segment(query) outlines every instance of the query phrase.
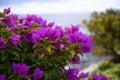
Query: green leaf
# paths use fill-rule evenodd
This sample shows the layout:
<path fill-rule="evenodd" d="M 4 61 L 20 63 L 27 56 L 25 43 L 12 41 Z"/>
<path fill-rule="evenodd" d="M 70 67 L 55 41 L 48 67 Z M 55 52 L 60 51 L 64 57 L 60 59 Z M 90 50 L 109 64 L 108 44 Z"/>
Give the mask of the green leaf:
<path fill-rule="evenodd" d="M 45 80 L 48 80 L 49 76 L 48 72 L 45 72 L 44 75 L 45 76 Z"/>
<path fill-rule="evenodd" d="M 25 54 L 25 57 L 28 59 L 33 60 L 34 59 L 34 55 L 32 54 Z"/>
<path fill-rule="evenodd" d="M 32 48 L 32 49 L 39 48 L 44 45 L 41 43 L 36 43 L 38 44 L 34 44 Z"/>
<path fill-rule="evenodd" d="M 0 12 L 0 18 L 3 17 L 3 14 L 4 13 Z"/>
<path fill-rule="evenodd" d="M 12 52 L 13 55 L 18 59 L 19 59 L 19 53 L 17 52 Z"/>
<path fill-rule="evenodd" d="M 83 57 L 83 53 L 80 53 L 81 57 Z"/>
<path fill-rule="evenodd" d="M 34 50 L 34 55 L 37 55 L 39 50 L 41 49 L 37 48 L 35 49 Z"/>
<path fill-rule="evenodd" d="M 1 53 L 1 61 L 5 61 L 7 59 L 8 55 L 8 53 Z"/>
<path fill-rule="evenodd" d="M 0 31 L 0 33 L 2 33 L 6 32 L 6 28 L 1 28 Z"/>
<path fill-rule="evenodd" d="M 33 49 L 35 49 L 38 45 L 39 44 L 34 44 L 32 48 Z"/>
<path fill-rule="evenodd" d="M 46 50 L 50 53 L 48 54 L 52 54 L 51 46 L 47 46 Z"/>
<path fill-rule="evenodd" d="M 5 67 L 2 63 L 0 66 L 0 69 L 4 69 Z"/>
<path fill-rule="evenodd" d="M 15 75 L 13 74 L 9 76 L 7 80 L 11 80 Z"/>
<path fill-rule="evenodd" d="M 70 51 L 72 58 L 75 54 L 75 51 L 73 50 Z"/>

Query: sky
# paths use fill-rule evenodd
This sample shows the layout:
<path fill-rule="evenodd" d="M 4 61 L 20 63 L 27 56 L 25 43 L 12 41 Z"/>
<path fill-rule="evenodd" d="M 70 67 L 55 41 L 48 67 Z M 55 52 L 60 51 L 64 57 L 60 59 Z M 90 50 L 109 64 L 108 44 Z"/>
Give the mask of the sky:
<path fill-rule="evenodd" d="M 85 19 L 89 20 L 90 18 L 91 13 L 94 11 L 100 12 L 102 11 L 106 11 L 104 10 L 112 8 L 115 9 L 120 9 L 119 3 L 120 5 L 120 0 L 0 0 L 0 11 L 3 11 L 4 8 L 6 8 L 10 7 L 12 12 L 13 13 L 20 14 L 18 15 L 34 14 L 38 15 L 50 22 L 54 22 L 58 25 L 61 25 L 63 27 L 68 26 L 72 24 L 75 25 L 80 24 L 81 26 L 80 25 L 80 30 L 84 33 L 89 34 L 89 33 L 86 27 L 82 24 L 82 20 Z"/>
<path fill-rule="evenodd" d="M 1 11 L 5 8 L 11 7 L 12 12 L 20 14 L 29 14 L 27 13 L 36 14 L 59 14 L 74 13 L 90 13 L 94 11 L 106 11 L 104 10 L 112 8 L 119 9 L 120 9 L 119 3 L 120 5 L 120 0 L 0 0 L 0 11 Z"/>

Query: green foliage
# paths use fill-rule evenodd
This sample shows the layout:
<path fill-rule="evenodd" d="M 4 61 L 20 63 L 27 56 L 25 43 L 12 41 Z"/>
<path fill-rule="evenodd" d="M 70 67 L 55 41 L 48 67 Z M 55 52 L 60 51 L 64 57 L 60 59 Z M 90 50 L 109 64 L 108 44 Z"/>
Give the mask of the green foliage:
<path fill-rule="evenodd" d="M 104 61 L 100 63 L 99 68 L 91 73 L 92 76 L 92 73 L 97 73 L 106 75 L 108 78 L 108 80 L 120 80 L 120 63 L 117 63 L 117 64 L 113 62 L 109 61 Z M 91 80 L 90 77 L 89 80 Z"/>
<path fill-rule="evenodd" d="M 88 28 L 91 33 L 91 36 L 92 34 L 94 40 L 95 40 L 94 48 L 94 52 L 92 52 L 99 55 L 103 54 L 101 55 L 110 55 L 119 56 L 117 52 L 120 50 L 120 12 L 119 10 L 115 10 L 111 9 L 110 10 L 106 10 L 106 12 L 100 12 L 102 13 L 94 12 L 92 15 L 91 19 L 88 21 L 84 20 L 83 22 Z"/>
<path fill-rule="evenodd" d="M 69 65 L 69 69 L 65 70 L 65 66 L 69 64 L 70 63 L 74 64 L 78 64 L 80 63 L 80 59 L 78 55 L 79 53 L 82 57 L 84 53 L 88 53 L 91 52 L 92 46 L 92 37 L 81 33 L 78 26 L 71 25 L 70 27 L 66 27 L 65 29 L 61 28 L 61 26 L 54 25 L 54 22 L 49 22 L 48 24 L 47 20 L 42 19 L 42 18 L 35 15 L 28 15 L 23 17 L 19 17 L 19 15 L 11 13 L 10 12 L 10 8 L 3 10 L 3 13 L 0 12 L 0 76 L 0 80 L 46 80 L 68 80 L 72 78 L 79 79 L 80 77 L 80 79 L 87 73 L 81 73 L 82 75 L 78 75 L 79 72 L 82 72 L 78 69 L 70 69 L 71 68 Z M 82 78 L 86 78 L 88 76 L 88 72 L 87 75 Z M 1 78 L 2 75 L 3 78 Z M 7 79 L 2 79 L 5 78 Z"/>

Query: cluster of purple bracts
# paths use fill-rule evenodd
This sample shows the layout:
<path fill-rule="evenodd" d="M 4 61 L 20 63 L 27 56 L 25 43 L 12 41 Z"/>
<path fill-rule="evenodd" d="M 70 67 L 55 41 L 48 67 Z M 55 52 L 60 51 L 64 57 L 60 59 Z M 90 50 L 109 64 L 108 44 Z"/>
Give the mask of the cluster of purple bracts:
<path fill-rule="evenodd" d="M 22 43 L 20 42 L 28 43 L 32 45 L 34 45 L 41 42 L 44 39 L 54 42 L 50 45 L 55 47 L 55 49 L 62 49 L 69 50 L 68 43 L 71 45 L 76 45 L 77 43 L 77 50 L 73 50 L 75 51 L 75 54 L 84 53 L 88 53 L 92 51 L 92 37 L 82 33 L 79 29 L 79 26 L 73 25 L 72 25 L 69 27 L 65 27 L 65 29 L 64 29 L 60 26 L 54 24 L 56 23 L 52 22 L 49 22 L 48 24 L 47 20 L 45 20 L 42 18 L 35 15 L 28 15 L 25 17 L 21 18 L 16 14 L 10 14 L 10 8 L 6 9 L 5 8 L 3 12 L 4 16 L 5 17 L 0 18 L 0 25 L 4 24 L 6 29 L 6 31 L 11 31 L 15 34 L 11 34 L 7 39 L 1 36 L 0 37 L 0 49 L 4 49 L 7 48 L 7 45 L 18 48 L 17 47 Z M 31 67 L 29 64 L 28 67 L 25 63 L 21 62 L 17 63 L 13 62 L 12 65 L 12 67 L 14 74 L 19 75 L 26 78 L 26 77 L 32 79 L 41 79 L 44 75 L 44 71 L 42 70 L 38 67 L 35 68 L 33 73 L 32 74 L 28 74 L 28 72 Z M 67 76 L 67 79 L 70 80 L 79 80 L 80 77 L 85 78 L 89 77 L 88 76 L 88 73 L 84 73 L 82 72 L 78 69 L 67 69 L 69 70 L 64 70 L 60 72 L 60 75 L 65 76 Z M 69 62 L 74 63 L 80 63 L 80 59 L 76 54 L 75 58 L 74 56 L 70 57 Z M 102 77 L 96 74 L 94 74 L 92 80 L 106 80 L 108 79 L 104 76 L 102 76 Z M 0 80 L 6 80 L 6 75 L 4 74 L 0 74 Z M 27 31 L 24 33 L 19 33 L 23 31 Z M 66 40 L 62 40 L 63 37 Z M 45 53 L 47 52 L 45 51 L 44 51 Z M 40 50 L 39 52 L 41 52 Z"/>

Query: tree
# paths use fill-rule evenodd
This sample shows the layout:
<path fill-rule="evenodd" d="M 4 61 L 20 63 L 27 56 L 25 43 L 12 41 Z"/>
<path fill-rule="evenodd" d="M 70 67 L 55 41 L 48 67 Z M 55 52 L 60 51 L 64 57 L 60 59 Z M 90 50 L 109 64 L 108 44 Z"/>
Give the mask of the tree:
<path fill-rule="evenodd" d="M 116 59 L 116 57 L 120 57 L 120 10 L 116 10 L 111 9 L 107 10 L 105 11 L 107 12 L 100 12 L 102 13 L 94 12 L 93 12 L 90 20 L 89 21 L 83 20 L 83 22 L 88 28 L 88 29 L 93 37 L 93 38 L 95 42 L 94 46 L 94 50 L 93 53 L 101 55 L 113 55 Z"/>

